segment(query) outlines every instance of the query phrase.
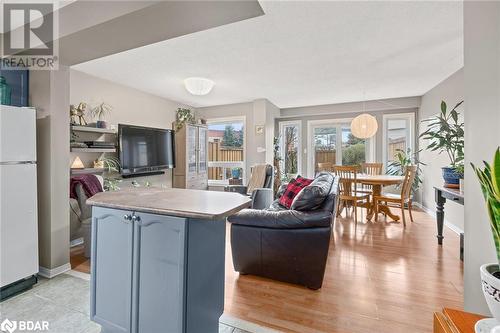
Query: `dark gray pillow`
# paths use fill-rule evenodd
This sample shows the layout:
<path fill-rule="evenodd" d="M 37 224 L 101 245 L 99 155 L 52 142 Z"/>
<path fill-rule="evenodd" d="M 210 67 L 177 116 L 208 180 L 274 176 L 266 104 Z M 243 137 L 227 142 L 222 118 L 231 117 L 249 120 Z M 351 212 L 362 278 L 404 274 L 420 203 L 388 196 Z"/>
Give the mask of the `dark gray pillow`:
<path fill-rule="evenodd" d="M 292 210 L 296 210 L 303 211 L 313 210 L 319 207 L 323 202 L 328 195 L 331 189 L 333 182 L 334 178 L 332 174 L 327 172 L 322 172 L 315 178 L 311 184 L 303 188 L 295 197 L 292 203 L 291 208 Z"/>

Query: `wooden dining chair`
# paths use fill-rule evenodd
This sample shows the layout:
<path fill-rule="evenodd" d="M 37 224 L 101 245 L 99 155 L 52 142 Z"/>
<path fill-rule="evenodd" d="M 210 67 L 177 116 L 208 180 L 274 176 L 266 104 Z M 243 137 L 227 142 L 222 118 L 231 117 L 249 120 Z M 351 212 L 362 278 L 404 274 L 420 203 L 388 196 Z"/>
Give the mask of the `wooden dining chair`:
<path fill-rule="evenodd" d="M 330 172 L 332 172 L 333 168 L 333 163 L 331 162 L 322 162 L 317 164 L 317 172 L 325 171 Z"/>
<path fill-rule="evenodd" d="M 361 173 L 369 175 L 382 175 L 383 163 L 361 163 Z M 372 186 L 370 185 L 365 184 L 361 184 L 359 188 L 358 192 L 371 194 L 372 192 Z"/>
<path fill-rule="evenodd" d="M 396 207 L 401 209 L 402 218 L 404 227 L 406 226 L 405 211 L 404 213 L 405 204 L 407 205 L 410 217 L 411 222 L 413 222 L 412 211 L 412 198 L 411 193 L 412 185 L 414 181 L 416 174 L 417 170 L 417 166 L 407 166 L 405 170 L 404 180 L 402 185 L 400 194 L 395 194 L 387 193 L 380 196 L 374 196 L 375 210 L 375 221 L 378 221 L 379 206 Z"/>
<path fill-rule="evenodd" d="M 383 163 L 361 163 L 361 172 L 365 174 L 372 175 L 382 175 Z"/>
<path fill-rule="evenodd" d="M 367 206 L 369 200 L 370 194 L 364 193 L 359 193 L 358 190 L 357 174 L 359 169 L 357 166 L 333 166 L 333 172 L 335 175 L 340 177 L 339 185 L 340 189 L 339 200 L 340 198 L 340 204 L 337 215 L 341 215 L 340 214 L 343 208 L 346 208 L 346 215 L 347 213 L 347 207 L 352 204 L 354 211 L 354 219 L 357 224 L 357 210 L 358 206 Z"/>

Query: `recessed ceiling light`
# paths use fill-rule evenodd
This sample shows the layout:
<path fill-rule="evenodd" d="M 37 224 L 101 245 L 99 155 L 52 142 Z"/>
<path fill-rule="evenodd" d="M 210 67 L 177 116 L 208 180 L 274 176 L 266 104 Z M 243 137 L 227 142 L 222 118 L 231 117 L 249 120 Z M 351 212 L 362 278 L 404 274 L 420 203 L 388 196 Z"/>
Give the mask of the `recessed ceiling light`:
<path fill-rule="evenodd" d="M 212 89 L 215 84 L 214 81 L 205 78 L 197 77 L 196 77 L 185 78 L 184 83 L 185 87 L 187 91 L 194 95 L 202 96 L 203 95 L 207 95 Z"/>

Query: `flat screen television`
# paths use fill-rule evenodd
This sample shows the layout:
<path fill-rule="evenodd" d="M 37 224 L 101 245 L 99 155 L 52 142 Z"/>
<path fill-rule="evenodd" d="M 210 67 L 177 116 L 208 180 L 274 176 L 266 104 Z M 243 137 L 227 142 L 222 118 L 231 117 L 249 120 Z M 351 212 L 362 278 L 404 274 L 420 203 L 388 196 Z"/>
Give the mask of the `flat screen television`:
<path fill-rule="evenodd" d="M 167 169 L 175 167 L 174 149 L 174 137 L 173 130 L 152 128 L 129 125 L 119 124 L 118 127 L 119 153 L 119 157 L 121 165 L 121 173 L 123 177 L 137 176 L 142 174 L 163 173 L 161 170 Z"/>

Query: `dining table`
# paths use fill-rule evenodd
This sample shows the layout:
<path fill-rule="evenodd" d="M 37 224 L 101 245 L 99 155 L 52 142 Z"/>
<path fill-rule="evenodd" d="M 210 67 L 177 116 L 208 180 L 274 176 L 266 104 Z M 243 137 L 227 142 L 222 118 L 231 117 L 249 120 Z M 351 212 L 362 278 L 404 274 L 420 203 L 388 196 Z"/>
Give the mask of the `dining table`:
<path fill-rule="evenodd" d="M 404 178 L 403 176 L 385 175 L 376 175 L 364 174 L 358 173 L 356 176 L 357 182 L 364 185 L 370 185 L 372 189 L 371 201 L 368 204 L 366 208 L 368 209 L 367 220 L 370 222 L 375 214 L 375 202 L 374 197 L 382 195 L 382 188 L 387 186 L 396 185 L 403 183 Z M 388 206 L 379 206 L 379 213 L 384 213 L 388 216 L 395 221 L 399 221 L 400 217 L 392 212 Z"/>

